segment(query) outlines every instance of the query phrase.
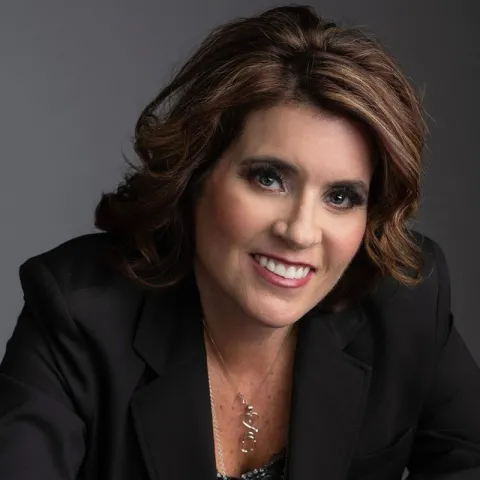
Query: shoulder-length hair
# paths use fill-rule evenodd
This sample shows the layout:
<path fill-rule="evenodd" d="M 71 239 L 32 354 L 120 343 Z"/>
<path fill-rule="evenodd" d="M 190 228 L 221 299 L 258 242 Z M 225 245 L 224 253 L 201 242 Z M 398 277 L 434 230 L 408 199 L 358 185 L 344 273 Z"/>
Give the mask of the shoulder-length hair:
<path fill-rule="evenodd" d="M 361 247 L 343 277 L 324 302 L 332 308 L 345 303 L 372 286 L 379 277 L 392 276 L 403 284 L 414 285 L 420 280 L 420 252 L 406 224 L 417 213 L 420 197 L 421 157 L 426 131 L 421 104 L 407 77 L 377 41 L 357 28 L 345 28 L 320 18 L 310 6 L 285 6 L 268 10 L 256 16 L 237 19 L 213 30 L 173 79 L 143 111 L 137 121 L 133 142 L 140 164 L 133 167 L 115 192 L 104 194 L 96 209 L 96 227 L 110 233 L 115 242 L 115 264 L 128 276 L 146 287 L 163 288 L 177 284 L 191 271 L 195 249 L 193 206 L 198 190 L 223 153 L 240 136 L 246 118 L 251 112 L 285 102 L 308 104 L 330 114 L 355 120 L 364 126 L 372 142 L 376 164 L 369 197 L 366 233 Z"/>

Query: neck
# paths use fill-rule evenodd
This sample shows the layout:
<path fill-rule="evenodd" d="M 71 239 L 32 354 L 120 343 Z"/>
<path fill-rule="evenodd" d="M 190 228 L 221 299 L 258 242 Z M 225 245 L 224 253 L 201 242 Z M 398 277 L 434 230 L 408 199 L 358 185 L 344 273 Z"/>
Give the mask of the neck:
<path fill-rule="evenodd" d="M 261 377 L 268 371 L 280 351 L 277 363 L 282 364 L 293 362 L 293 357 L 295 345 L 293 326 L 279 327 L 271 327 L 250 316 L 245 312 L 226 295 L 220 293 L 207 282 L 203 281 L 202 274 L 197 272 L 196 277 L 206 326 L 230 373 L 239 379 L 246 377 L 250 379 Z M 209 350 L 212 354 L 216 350 L 210 344 Z"/>
<path fill-rule="evenodd" d="M 262 376 L 271 366 L 279 355 L 278 361 L 287 356 L 292 349 L 293 342 L 292 327 L 274 328 L 262 327 L 258 328 L 254 326 L 224 321 L 224 317 L 220 319 L 214 314 L 205 313 L 205 320 L 207 331 L 207 337 L 216 354 L 220 354 L 226 366 L 231 373 L 240 376 L 247 375 L 251 378 L 255 376 Z"/>

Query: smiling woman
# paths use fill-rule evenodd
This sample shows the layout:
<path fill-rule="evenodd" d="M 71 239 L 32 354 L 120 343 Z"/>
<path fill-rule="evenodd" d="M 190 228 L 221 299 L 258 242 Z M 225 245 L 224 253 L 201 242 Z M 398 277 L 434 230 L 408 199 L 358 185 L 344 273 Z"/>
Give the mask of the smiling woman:
<path fill-rule="evenodd" d="M 399 479 L 408 468 L 411 480 L 459 478 L 463 470 L 480 473 L 480 372 L 453 324 L 447 263 L 439 245 L 408 228 L 409 222 L 418 210 L 425 129 L 420 102 L 403 71 L 370 35 L 323 20 L 309 6 L 276 7 L 256 16 L 238 19 L 215 29 L 173 79 L 143 111 L 135 128 L 134 147 L 139 160 L 115 191 L 103 195 L 96 211 L 96 226 L 104 232 L 78 237 L 28 260 L 19 268 L 25 303 L 0 368 L 0 479 L 25 480 L 228 479 L 298 480 Z"/>
<path fill-rule="evenodd" d="M 361 128 L 351 121 L 323 113 L 312 107 L 298 104 L 281 104 L 251 114 L 246 120 L 242 134 L 231 148 L 226 151 L 206 181 L 201 195 L 197 198 L 195 215 L 196 221 L 196 274 L 206 316 L 212 323 L 216 315 L 228 313 L 229 319 L 237 318 L 244 325 L 248 320 L 274 327 L 284 327 L 294 324 L 305 312 L 310 310 L 333 289 L 359 249 L 365 234 L 367 215 L 367 196 L 373 170 L 373 155 L 368 140 Z M 299 279 L 292 278 L 301 267 Z M 309 269 L 303 278 L 303 266 Z"/>

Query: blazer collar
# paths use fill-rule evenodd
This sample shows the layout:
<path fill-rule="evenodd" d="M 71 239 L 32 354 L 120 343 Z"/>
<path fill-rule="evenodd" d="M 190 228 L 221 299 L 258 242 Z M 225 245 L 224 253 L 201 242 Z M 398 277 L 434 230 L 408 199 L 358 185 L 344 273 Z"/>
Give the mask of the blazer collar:
<path fill-rule="evenodd" d="M 134 349 L 155 373 L 153 380 L 138 389 L 132 399 L 131 406 L 135 426 L 151 480 L 174 477 L 183 480 L 194 478 L 216 478 L 215 455 L 207 371 L 206 355 L 203 338 L 202 313 L 198 291 L 193 279 L 189 279 L 169 294 L 147 293 L 134 342 Z M 295 358 L 288 454 L 288 480 L 325 477 L 334 480 L 344 479 L 362 420 L 372 368 L 343 351 L 368 319 L 361 306 L 357 305 L 339 313 L 325 314 L 313 310 L 300 320 L 297 349 Z"/>
<path fill-rule="evenodd" d="M 288 462 L 288 479 L 301 480 L 308 478 L 326 478 L 330 480 L 345 479 L 361 424 L 370 382 L 372 367 L 345 353 L 344 349 L 352 340 L 367 320 L 362 307 L 358 305 L 334 314 L 324 314 L 314 311 L 307 315 L 301 320 L 294 367 Z"/>

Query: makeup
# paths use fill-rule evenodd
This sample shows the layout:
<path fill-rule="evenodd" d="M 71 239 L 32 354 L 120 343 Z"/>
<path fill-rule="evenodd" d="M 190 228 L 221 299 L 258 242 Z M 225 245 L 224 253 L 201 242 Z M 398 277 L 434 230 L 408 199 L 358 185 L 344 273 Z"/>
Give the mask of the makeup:
<path fill-rule="evenodd" d="M 271 284 L 279 287 L 288 288 L 300 288 L 307 284 L 315 274 L 313 269 L 308 267 L 288 265 L 263 256 L 255 255 L 251 256 L 253 266 L 258 275 Z"/>

